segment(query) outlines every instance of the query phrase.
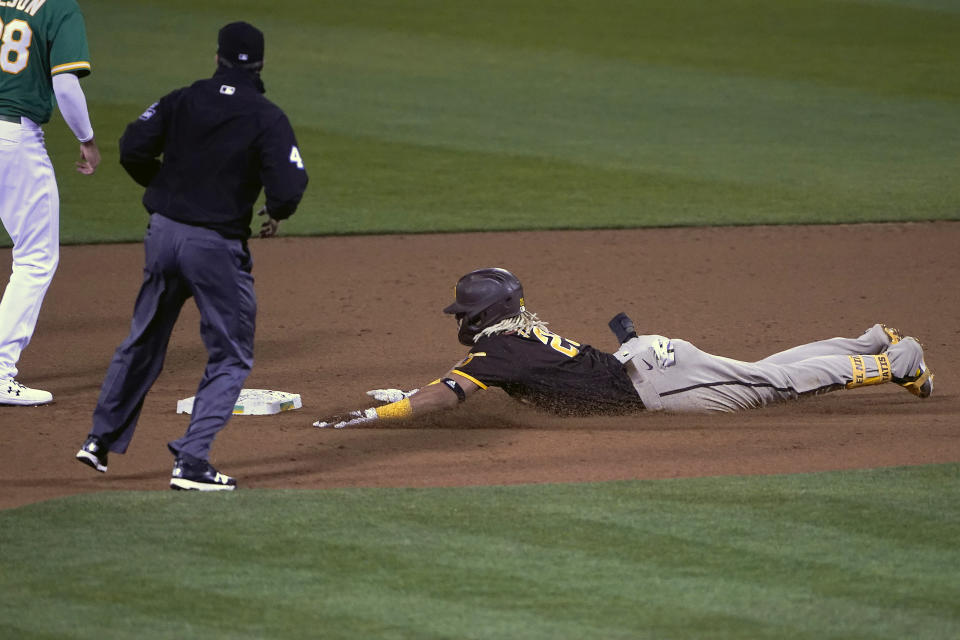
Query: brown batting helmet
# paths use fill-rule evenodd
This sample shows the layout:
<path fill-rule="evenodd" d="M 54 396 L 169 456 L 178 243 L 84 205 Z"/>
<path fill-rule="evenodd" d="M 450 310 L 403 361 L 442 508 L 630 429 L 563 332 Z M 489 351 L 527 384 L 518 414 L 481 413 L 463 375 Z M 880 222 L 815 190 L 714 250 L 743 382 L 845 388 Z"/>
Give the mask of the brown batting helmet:
<path fill-rule="evenodd" d="M 520 313 L 524 307 L 523 289 L 519 279 L 510 272 L 501 268 L 486 268 L 473 271 L 460 278 L 455 289 L 455 302 L 443 309 L 443 313 L 455 315 L 460 325 L 458 339 L 463 344 L 469 346 L 474 345 L 474 337 L 484 329 Z"/>

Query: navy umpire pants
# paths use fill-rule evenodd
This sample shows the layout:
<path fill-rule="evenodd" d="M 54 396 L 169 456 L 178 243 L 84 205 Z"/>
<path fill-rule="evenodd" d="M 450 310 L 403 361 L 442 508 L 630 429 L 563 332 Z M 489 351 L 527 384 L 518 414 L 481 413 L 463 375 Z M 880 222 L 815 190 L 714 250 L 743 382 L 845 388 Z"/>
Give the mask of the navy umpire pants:
<path fill-rule="evenodd" d="M 97 436 L 115 452 L 124 453 L 131 440 L 147 393 L 161 372 L 171 334 L 183 305 L 191 296 L 195 299 L 201 318 L 201 337 L 209 355 L 207 366 L 196 393 L 190 424 L 184 436 L 167 444 L 174 454 L 183 453 L 207 461 L 213 440 L 231 417 L 236 401 L 253 364 L 256 302 L 251 271 L 252 261 L 243 241 L 224 238 L 213 230 L 180 223 L 153 213 L 146 233 L 144 279 L 135 304 L 130 334 L 117 349 L 107 372 L 94 413 L 91 434 Z"/>

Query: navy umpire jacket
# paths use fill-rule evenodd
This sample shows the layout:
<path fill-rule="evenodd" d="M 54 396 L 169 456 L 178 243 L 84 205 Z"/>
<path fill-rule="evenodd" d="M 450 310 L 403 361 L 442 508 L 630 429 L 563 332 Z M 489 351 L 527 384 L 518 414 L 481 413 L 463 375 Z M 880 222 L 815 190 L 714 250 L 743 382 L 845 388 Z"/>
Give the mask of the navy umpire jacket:
<path fill-rule="evenodd" d="M 245 240 L 249 237 L 254 204 L 263 187 L 270 218 L 285 220 L 296 210 L 307 184 L 308 179 L 291 125 L 282 110 L 263 96 L 263 86 L 257 74 L 241 69 L 231 69 L 220 66 L 213 76 L 172 92 L 162 98 L 128 126 L 120 140 L 120 162 L 135 181 L 147 188 L 142 201 L 148 213 L 157 213 L 182 223 L 209 228 L 228 238 Z"/>

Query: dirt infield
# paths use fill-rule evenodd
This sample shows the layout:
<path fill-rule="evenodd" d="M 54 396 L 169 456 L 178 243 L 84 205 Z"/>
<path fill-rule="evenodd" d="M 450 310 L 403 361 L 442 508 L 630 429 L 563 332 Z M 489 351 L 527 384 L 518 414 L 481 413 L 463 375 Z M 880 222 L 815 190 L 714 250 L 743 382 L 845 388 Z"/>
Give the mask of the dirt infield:
<path fill-rule="evenodd" d="M 235 417 L 215 443 L 212 461 L 246 488 L 314 488 L 360 486 L 428 486 L 583 481 L 704 475 L 784 473 L 960 461 L 960 401 L 956 392 L 960 354 L 960 223 L 509 233 L 253 240 L 259 308 L 255 369 L 245 386 L 300 392 L 304 409 L 266 417 Z M 617 311 L 628 311 L 640 330 L 689 339 L 706 351 L 751 360 L 796 344 L 834 335 L 857 335 L 873 322 L 884 321 L 922 339 L 937 381 L 935 396 L 923 401 L 892 385 L 834 394 L 744 414 L 700 417 L 649 415 L 613 418 L 563 419 L 529 411 L 494 389 L 443 416 L 369 429 L 321 430 L 310 427 L 318 415 L 370 405 L 363 391 L 381 386 L 414 387 L 436 378 L 464 355 L 452 320 L 441 313 L 460 274 L 481 266 L 505 266 L 523 280 L 528 306 L 561 335 L 611 351 L 616 345 L 605 324 Z M 126 334 L 142 268 L 142 245 L 65 247 L 33 341 L 20 362 L 22 382 L 54 392 L 56 403 L 41 408 L 0 407 L 0 429 L 5 455 L 0 477 L 0 509 L 64 495 L 109 490 L 166 490 L 172 459 L 164 445 L 184 431 L 189 417 L 175 414 L 176 400 L 193 395 L 205 362 L 195 306 L 188 302 L 173 337 L 165 369 L 146 402 L 136 436 L 127 455 L 112 455 L 105 476 L 77 463 L 73 457 L 88 430 L 99 386 L 113 351 Z M 9 273 L 10 249 L 0 251 L 0 272 Z"/>

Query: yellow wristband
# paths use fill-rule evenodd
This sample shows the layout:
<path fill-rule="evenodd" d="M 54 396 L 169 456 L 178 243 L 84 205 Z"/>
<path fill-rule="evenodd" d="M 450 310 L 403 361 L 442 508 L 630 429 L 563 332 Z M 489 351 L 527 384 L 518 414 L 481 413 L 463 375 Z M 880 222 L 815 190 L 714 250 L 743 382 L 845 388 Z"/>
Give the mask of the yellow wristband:
<path fill-rule="evenodd" d="M 412 415 L 412 407 L 409 398 L 404 398 L 402 400 L 382 406 L 376 409 L 377 415 L 380 419 L 396 419 L 408 417 Z"/>

